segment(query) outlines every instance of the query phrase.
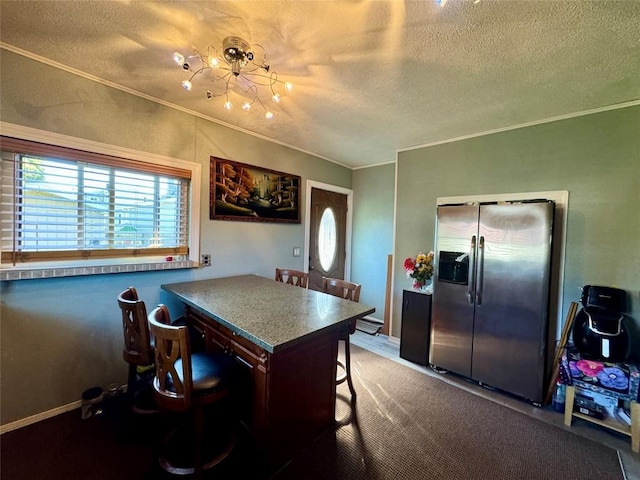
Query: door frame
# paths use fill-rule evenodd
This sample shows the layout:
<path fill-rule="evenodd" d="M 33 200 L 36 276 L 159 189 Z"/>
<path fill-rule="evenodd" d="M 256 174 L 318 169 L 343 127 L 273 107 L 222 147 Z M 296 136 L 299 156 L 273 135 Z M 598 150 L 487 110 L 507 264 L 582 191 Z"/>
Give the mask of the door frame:
<path fill-rule="evenodd" d="M 305 228 L 304 251 L 304 271 L 309 272 L 310 224 L 311 198 L 311 189 L 315 188 L 342 194 L 347 195 L 347 211 L 345 241 L 345 265 L 344 274 L 345 280 L 351 280 L 351 254 L 352 232 L 353 198 L 353 190 L 346 188 L 311 180 L 306 180 L 305 211 Z"/>

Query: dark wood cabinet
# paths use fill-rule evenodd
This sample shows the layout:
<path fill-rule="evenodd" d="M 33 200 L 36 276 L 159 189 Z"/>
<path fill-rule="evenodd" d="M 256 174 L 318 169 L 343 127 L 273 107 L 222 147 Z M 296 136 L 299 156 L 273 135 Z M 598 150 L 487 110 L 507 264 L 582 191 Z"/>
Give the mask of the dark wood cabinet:
<path fill-rule="evenodd" d="M 432 295 L 408 290 L 404 290 L 403 293 L 400 356 L 402 358 L 421 365 L 428 365 L 429 361 L 430 327 L 431 321 L 431 305 Z"/>
<path fill-rule="evenodd" d="M 293 346 L 282 349 L 275 353 L 269 352 L 218 322 L 187 305 L 185 311 L 187 320 L 194 329 L 201 334 L 208 351 L 228 354 L 235 359 L 239 367 L 238 372 L 243 378 L 238 382 L 241 386 L 238 398 L 240 413 L 245 423 L 251 430 L 258 445 L 267 455 L 270 467 L 280 466 L 304 446 L 308 445 L 333 424 L 335 416 L 335 385 L 337 350 L 339 326 L 325 329 L 320 333 L 301 340 Z"/>

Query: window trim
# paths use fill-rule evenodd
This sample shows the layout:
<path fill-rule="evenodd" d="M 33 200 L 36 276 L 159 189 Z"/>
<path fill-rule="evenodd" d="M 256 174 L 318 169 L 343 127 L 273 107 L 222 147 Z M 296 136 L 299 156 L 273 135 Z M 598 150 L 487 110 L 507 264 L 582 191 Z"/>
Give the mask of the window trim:
<path fill-rule="evenodd" d="M 55 276 L 66 276 L 124 272 L 157 270 L 198 267 L 199 261 L 201 190 L 201 167 L 200 163 L 150 153 L 41 130 L 0 121 L 0 134 L 18 139 L 78 150 L 95 154 L 97 159 L 100 156 L 116 157 L 137 166 L 141 163 L 149 164 L 151 173 L 158 168 L 179 170 L 184 174 L 189 173 L 191 179 L 190 198 L 189 245 L 189 254 L 187 260 L 170 262 L 161 262 L 150 260 L 145 261 L 140 257 L 132 257 L 113 259 L 102 259 L 60 262 L 44 262 L 40 264 L 24 264 L 15 266 L 4 263 L 0 265 L 0 280 L 7 280 L 27 278 L 49 278 Z"/>

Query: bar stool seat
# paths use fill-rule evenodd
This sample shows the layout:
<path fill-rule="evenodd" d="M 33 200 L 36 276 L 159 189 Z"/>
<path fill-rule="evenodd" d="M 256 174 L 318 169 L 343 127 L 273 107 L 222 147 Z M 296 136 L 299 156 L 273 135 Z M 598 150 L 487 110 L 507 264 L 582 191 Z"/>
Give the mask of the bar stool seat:
<path fill-rule="evenodd" d="M 225 383 L 229 381 L 228 376 L 228 372 L 233 366 L 233 361 L 231 357 L 223 354 L 191 353 L 192 388 L 195 395 L 206 395 L 217 389 L 221 389 L 226 387 Z M 182 359 L 178 359 L 175 364 L 177 373 L 181 382 L 184 382 L 183 375 Z"/>

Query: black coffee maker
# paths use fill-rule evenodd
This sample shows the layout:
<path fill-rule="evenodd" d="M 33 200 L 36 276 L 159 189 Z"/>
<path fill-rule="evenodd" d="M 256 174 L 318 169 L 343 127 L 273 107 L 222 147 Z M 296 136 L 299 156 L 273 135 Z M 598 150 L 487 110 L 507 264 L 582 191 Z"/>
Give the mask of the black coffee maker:
<path fill-rule="evenodd" d="M 625 291 L 617 288 L 587 285 L 582 288 L 582 295 L 581 302 L 583 307 L 576 316 L 573 327 L 573 338 L 574 344 L 583 358 L 611 362 L 624 362 L 629 357 L 631 345 L 630 334 L 627 317 L 621 312 L 625 309 L 626 301 Z"/>

